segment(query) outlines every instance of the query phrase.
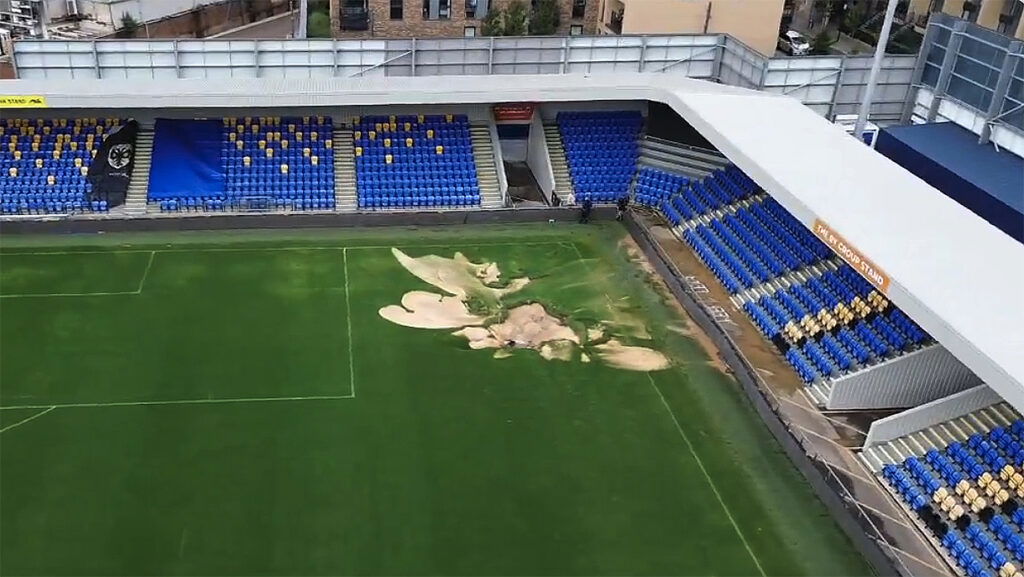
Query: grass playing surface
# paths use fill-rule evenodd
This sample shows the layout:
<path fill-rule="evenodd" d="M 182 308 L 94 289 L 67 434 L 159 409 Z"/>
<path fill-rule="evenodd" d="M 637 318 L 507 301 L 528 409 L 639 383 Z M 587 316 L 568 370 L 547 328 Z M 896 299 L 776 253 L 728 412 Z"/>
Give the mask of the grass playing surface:
<path fill-rule="evenodd" d="M 773 441 L 735 383 L 710 364 L 676 312 L 625 253 L 621 227 L 525 226 L 422 230 L 245 232 L 48 238 L 3 238 L 0 260 L 0 574 L 235 575 L 269 574 L 650 575 L 865 575 L 869 570 Z M 656 347 L 673 359 L 672 369 L 651 373 L 618 370 L 600 362 L 548 361 L 528 349 L 501 360 L 445 330 L 410 329 L 387 322 L 376 312 L 411 290 L 434 290 L 401 267 L 389 250 L 394 245 L 414 256 L 462 252 L 474 262 L 494 261 L 506 279 L 526 275 L 534 279 L 513 301 L 540 303 L 578 327 L 615 317 L 647 326 Z"/>

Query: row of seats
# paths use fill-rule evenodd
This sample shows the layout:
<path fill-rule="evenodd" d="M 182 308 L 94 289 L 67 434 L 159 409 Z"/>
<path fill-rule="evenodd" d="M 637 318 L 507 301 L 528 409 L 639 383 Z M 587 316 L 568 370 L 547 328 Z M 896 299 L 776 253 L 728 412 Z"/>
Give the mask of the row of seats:
<path fill-rule="evenodd" d="M 744 304 L 743 309 L 762 333 L 777 345 L 805 384 L 833 377 L 906 350 L 929 339 L 928 335 L 908 317 L 876 292 L 873 286 L 845 263 L 836 270 L 828 268 L 819 276 L 805 273 L 809 280 L 785 289 L 776 289 Z M 747 200 L 758 191 L 751 180 L 733 165 L 660 200 L 659 209 L 673 225 L 727 206 L 719 217 L 704 220 L 684 230 L 682 236 L 730 293 L 737 293 L 831 258 L 831 250 L 771 198 L 737 204 L 737 200 Z M 645 200 L 652 195 L 648 192 L 651 180 L 649 176 L 643 180 Z"/>
<path fill-rule="evenodd" d="M 106 135 L 124 121 L 116 118 L 28 119 L 0 118 L 0 213 L 8 215 L 19 214 L 56 214 L 109 211 L 108 201 L 92 200 L 92 184 L 87 178 L 88 170 Z"/>
<path fill-rule="evenodd" d="M 592 112 L 560 112 L 556 119 L 565 152 L 574 192 L 577 202 L 588 200 L 597 203 L 613 202 L 629 194 L 629 188 L 634 176 L 639 155 L 639 138 L 643 123 L 643 118 L 639 111 L 596 111 Z"/>
<path fill-rule="evenodd" d="M 1024 509 L 1020 506 L 1024 493 L 1024 421 L 1018 419 L 1009 428 L 997 427 L 986 433 L 975 433 L 963 442 L 953 442 L 945 447 L 929 449 L 923 456 L 910 456 L 900 464 L 886 464 L 881 471 L 882 478 L 898 494 L 909 509 L 919 517 L 965 573 L 973 577 L 996 575 L 1003 577 L 1019 577 L 1024 563 Z"/>
<path fill-rule="evenodd" d="M 333 193 L 320 195 L 296 198 L 288 197 L 269 197 L 247 196 L 242 198 L 232 199 L 193 197 L 178 199 L 160 200 L 158 205 L 161 212 L 188 212 L 227 211 L 238 212 L 252 210 L 294 210 L 298 211 L 315 210 L 335 210 L 335 202 Z"/>
<path fill-rule="evenodd" d="M 358 117 L 353 119 L 353 153 L 355 157 L 357 200 L 360 208 L 379 209 L 479 206 L 480 190 L 467 115 L 444 115 L 403 115 Z"/>

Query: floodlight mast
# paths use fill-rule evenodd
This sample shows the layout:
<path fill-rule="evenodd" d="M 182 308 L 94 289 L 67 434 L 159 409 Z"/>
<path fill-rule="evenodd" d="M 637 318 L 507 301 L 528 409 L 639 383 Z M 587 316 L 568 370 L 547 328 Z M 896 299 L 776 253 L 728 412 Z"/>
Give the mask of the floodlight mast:
<path fill-rule="evenodd" d="M 878 39 L 873 60 L 863 98 L 859 110 L 854 130 L 854 136 L 860 139 L 868 118 L 877 84 L 878 76 L 885 53 L 894 18 L 898 0 L 888 0 L 887 6 L 883 23 Z"/>

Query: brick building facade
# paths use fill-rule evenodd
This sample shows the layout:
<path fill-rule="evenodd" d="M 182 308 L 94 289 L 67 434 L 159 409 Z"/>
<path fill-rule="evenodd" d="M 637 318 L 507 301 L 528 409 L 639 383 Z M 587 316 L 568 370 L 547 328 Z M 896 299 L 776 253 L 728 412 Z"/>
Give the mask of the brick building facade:
<path fill-rule="evenodd" d="M 365 37 L 396 38 L 414 37 L 418 38 L 443 37 L 482 36 L 482 19 L 488 10 L 495 7 L 504 8 L 515 0 L 331 0 L 330 7 L 332 30 L 337 38 Z M 596 34 L 600 11 L 600 0 L 558 0 L 561 10 L 558 34 Z M 522 0 L 529 8 L 531 0 Z"/>

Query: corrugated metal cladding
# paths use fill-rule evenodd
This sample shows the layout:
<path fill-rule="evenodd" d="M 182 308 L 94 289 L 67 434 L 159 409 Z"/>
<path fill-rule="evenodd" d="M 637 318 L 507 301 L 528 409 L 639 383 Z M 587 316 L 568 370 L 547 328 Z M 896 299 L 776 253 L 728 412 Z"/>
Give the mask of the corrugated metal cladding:
<path fill-rule="evenodd" d="M 276 79 L 289 84 L 306 79 L 376 79 L 388 77 L 446 77 L 470 75 L 526 75 L 654 73 L 717 81 L 723 84 L 790 95 L 824 116 L 856 112 L 872 56 L 767 58 L 726 34 L 690 35 L 580 37 L 550 38 L 536 37 L 462 38 L 411 40 L 185 40 L 22 41 L 15 45 L 15 62 L 20 78 L 55 82 L 80 79 L 127 80 L 175 80 Z M 885 58 L 870 118 L 878 122 L 897 121 L 910 96 L 916 56 L 890 56 Z"/>
<path fill-rule="evenodd" d="M 834 381 L 827 405 L 830 410 L 876 409 L 914 407 L 981 384 L 981 380 L 942 346 L 934 345 L 876 365 L 865 370 L 842 377 Z"/>
<path fill-rule="evenodd" d="M 1001 397 L 987 385 L 981 385 L 876 421 L 871 424 L 864 446 L 866 448 L 917 432 L 943 422 L 949 421 L 1001 402 Z"/>

